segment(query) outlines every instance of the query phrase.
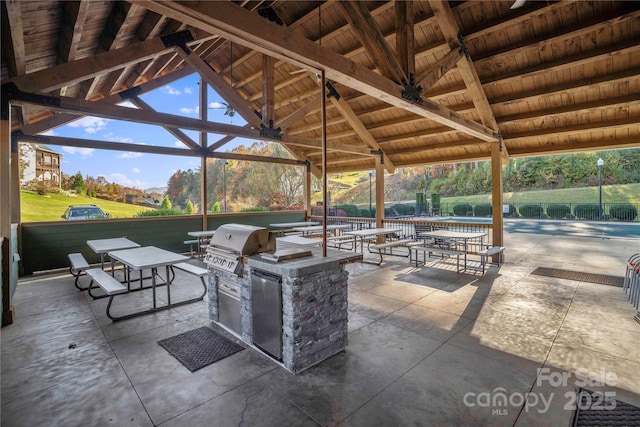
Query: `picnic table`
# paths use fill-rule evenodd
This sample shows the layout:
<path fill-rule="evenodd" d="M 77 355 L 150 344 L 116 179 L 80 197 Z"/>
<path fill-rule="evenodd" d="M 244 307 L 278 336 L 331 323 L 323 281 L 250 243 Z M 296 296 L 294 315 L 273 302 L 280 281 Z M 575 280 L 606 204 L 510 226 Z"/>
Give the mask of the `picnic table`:
<path fill-rule="evenodd" d="M 365 229 L 359 230 L 349 231 L 342 233 L 345 235 L 354 236 L 354 251 L 357 251 L 357 238 L 360 237 L 360 241 L 361 255 L 363 252 L 363 246 L 364 240 L 379 236 L 384 236 L 388 234 L 398 233 L 403 230 L 399 228 L 374 228 L 370 229 Z"/>
<path fill-rule="evenodd" d="M 308 236 L 315 233 L 321 233 L 325 230 L 323 225 L 312 225 L 314 226 L 294 227 L 291 229 L 294 231 L 298 231 L 303 233 L 303 236 Z M 336 230 L 349 229 L 351 225 L 345 224 L 326 224 L 326 230 L 335 232 Z"/>
<path fill-rule="evenodd" d="M 203 251 L 207 247 L 207 243 L 215 233 L 215 228 L 214 230 L 194 231 L 187 232 L 188 235 L 197 239 L 197 249 L 198 257 L 202 259 Z"/>
<path fill-rule="evenodd" d="M 109 252 L 122 249 L 126 249 L 140 247 L 141 245 L 124 237 L 112 238 L 88 240 L 86 243 L 94 252 L 100 255 L 101 261 L 101 268 L 104 269 L 104 263 L 105 255 Z M 112 275 L 114 269 L 113 258 L 111 263 Z"/>
<path fill-rule="evenodd" d="M 468 242 L 469 240 L 480 239 L 480 243 L 482 247 L 484 238 L 488 234 L 485 232 L 464 232 L 440 229 L 440 230 L 427 231 L 419 233 L 419 237 L 423 238 L 430 237 L 441 240 L 458 242 L 462 242 L 464 247 L 464 270 L 467 270 L 467 260 Z"/>

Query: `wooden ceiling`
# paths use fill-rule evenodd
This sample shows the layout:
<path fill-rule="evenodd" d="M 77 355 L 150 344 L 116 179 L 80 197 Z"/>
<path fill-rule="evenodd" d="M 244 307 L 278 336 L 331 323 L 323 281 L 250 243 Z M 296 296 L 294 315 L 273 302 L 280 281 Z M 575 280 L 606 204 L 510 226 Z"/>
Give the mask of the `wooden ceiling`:
<path fill-rule="evenodd" d="M 225 144 L 237 136 L 281 142 L 300 161 L 309 161 L 315 174 L 321 172 L 323 121 L 321 95 L 326 95 L 327 172 L 373 169 L 380 155 L 387 170 L 405 166 L 490 159 L 492 143 L 501 144 L 503 157 L 640 146 L 640 3 L 627 1 L 526 1 L 523 7 L 511 10 L 512 1 L 447 2 L 442 0 L 394 2 L 308 1 L 179 2 L 165 1 L 2 1 L 2 85 L 4 101 L 12 101 L 12 129 L 33 136 L 85 114 L 164 125 L 189 146 L 189 155 L 203 155 L 202 148 L 179 129 L 201 130 L 230 136 L 209 143 L 206 156 L 224 156 Z M 196 71 L 249 123 L 243 127 L 158 113 L 137 97 Z M 101 149 L 117 143 L 53 139 L 50 144 L 90 144 Z M 116 106 L 124 97 L 132 100 L 139 110 Z M 146 147 L 166 154 L 184 154 L 186 150 Z M 321 92 L 322 73 L 328 83 Z M 140 149 L 119 144 L 120 149 Z"/>

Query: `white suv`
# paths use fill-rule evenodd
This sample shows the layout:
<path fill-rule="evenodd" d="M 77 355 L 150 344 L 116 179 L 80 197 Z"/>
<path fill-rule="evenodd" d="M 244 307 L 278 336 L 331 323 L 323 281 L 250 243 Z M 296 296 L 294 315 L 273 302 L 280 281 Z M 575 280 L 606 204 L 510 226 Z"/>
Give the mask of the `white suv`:
<path fill-rule="evenodd" d="M 71 221 L 75 220 L 98 219 L 108 218 L 111 216 L 107 213 L 106 213 L 96 205 L 70 205 L 65 212 L 61 217 L 65 220 Z"/>

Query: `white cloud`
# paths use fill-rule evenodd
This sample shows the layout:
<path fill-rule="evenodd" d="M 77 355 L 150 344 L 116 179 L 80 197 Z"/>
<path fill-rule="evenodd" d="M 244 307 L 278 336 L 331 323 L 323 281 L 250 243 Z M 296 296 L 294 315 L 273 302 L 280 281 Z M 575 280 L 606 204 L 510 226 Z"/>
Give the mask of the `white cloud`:
<path fill-rule="evenodd" d="M 46 132 L 42 133 L 42 135 L 49 136 L 55 136 L 57 135 L 54 130 L 55 129 L 52 129 Z"/>
<path fill-rule="evenodd" d="M 209 108 L 214 109 L 226 109 L 227 107 L 226 105 L 220 102 L 214 101 L 216 102 L 211 102 L 208 106 Z"/>
<path fill-rule="evenodd" d="M 123 153 L 118 155 L 117 158 L 123 159 L 127 159 L 138 158 L 142 156 L 142 153 L 136 152 L 125 152 Z"/>
<path fill-rule="evenodd" d="M 94 149 L 90 148 L 76 147 L 68 146 L 64 146 L 63 145 L 62 150 L 68 153 L 73 155 L 77 154 L 82 156 L 84 158 L 92 155 L 94 151 Z"/>
<path fill-rule="evenodd" d="M 68 126 L 73 127 L 79 127 L 84 128 L 85 132 L 90 134 L 94 134 L 101 130 L 105 128 L 109 121 L 109 120 L 101 118 L 89 116 L 87 116 L 75 121 L 68 124 Z"/>
<path fill-rule="evenodd" d="M 132 172 L 136 174 L 140 173 L 141 172 L 140 169 L 134 167 L 133 169 L 132 167 Z"/>
<path fill-rule="evenodd" d="M 198 114 L 199 112 L 199 107 L 197 106 L 194 108 L 181 107 L 179 111 L 184 114 Z"/>
<path fill-rule="evenodd" d="M 132 179 L 123 174 L 119 173 L 114 173 L 108 175 L 105 177 L 107 181 L 110 181 L 124 186 L 137 188 L 142 189 L 147 188 L 151 185 L 143 181 Z"/>
<path fill-rule="evenodd" d="M 129 137 L 124 137 L 116 136 L 111 133 L 110 133 L 103 135 L 110 141 L 126 143 L 134 143 L 133 139 Z"/>
<path fill-rule="evenodd" d="M 193 93 L 191 88 L 187 87 L 185 88 L 184 89 L 184 93 L 189 95 Z"/>
<path fill-rule="evenodd" d="M 181 91 L 176 89 L 169 85 L 162 87 L 163 92 L 170 95 L 181 95 Z"/>
<path fill-rule="evenodd" d="M 174 147 L 175 146 L 179 148 L 183 148 L 187 147 L 184 143 L 178 140 L 177 139 L 174 143 Z"/>

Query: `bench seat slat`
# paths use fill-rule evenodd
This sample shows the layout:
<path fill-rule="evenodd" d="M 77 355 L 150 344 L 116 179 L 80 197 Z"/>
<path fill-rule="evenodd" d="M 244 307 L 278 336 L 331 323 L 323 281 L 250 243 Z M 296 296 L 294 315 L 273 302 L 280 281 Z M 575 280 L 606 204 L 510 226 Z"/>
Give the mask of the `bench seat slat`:
<path fill-rule="evenodd" d="M 69 253 L 68 257 L 70 261 L 72 269 L 78 271 L 82 271 L 90 268 L 89 264 L 81 253 Z"/>
<path fill-rule="evenodd" d="M 173 265 L 173 267 L 191 274 L 201 277 L 207 276 L 209 274 L 207 269 L 190 264 L 189 263 L 181 262 L 182 263 L 177 263 Z"/>
<path fill-rule="evenodd" d="M 86 270 L 86 274 L 91 277 L 92 281 L 99 285 L 99 286 L 106 294 L 110 296 L 128 292 L 127 287 L 114 278 L 103 270 L 99 268 L 94 268 Z"/>

